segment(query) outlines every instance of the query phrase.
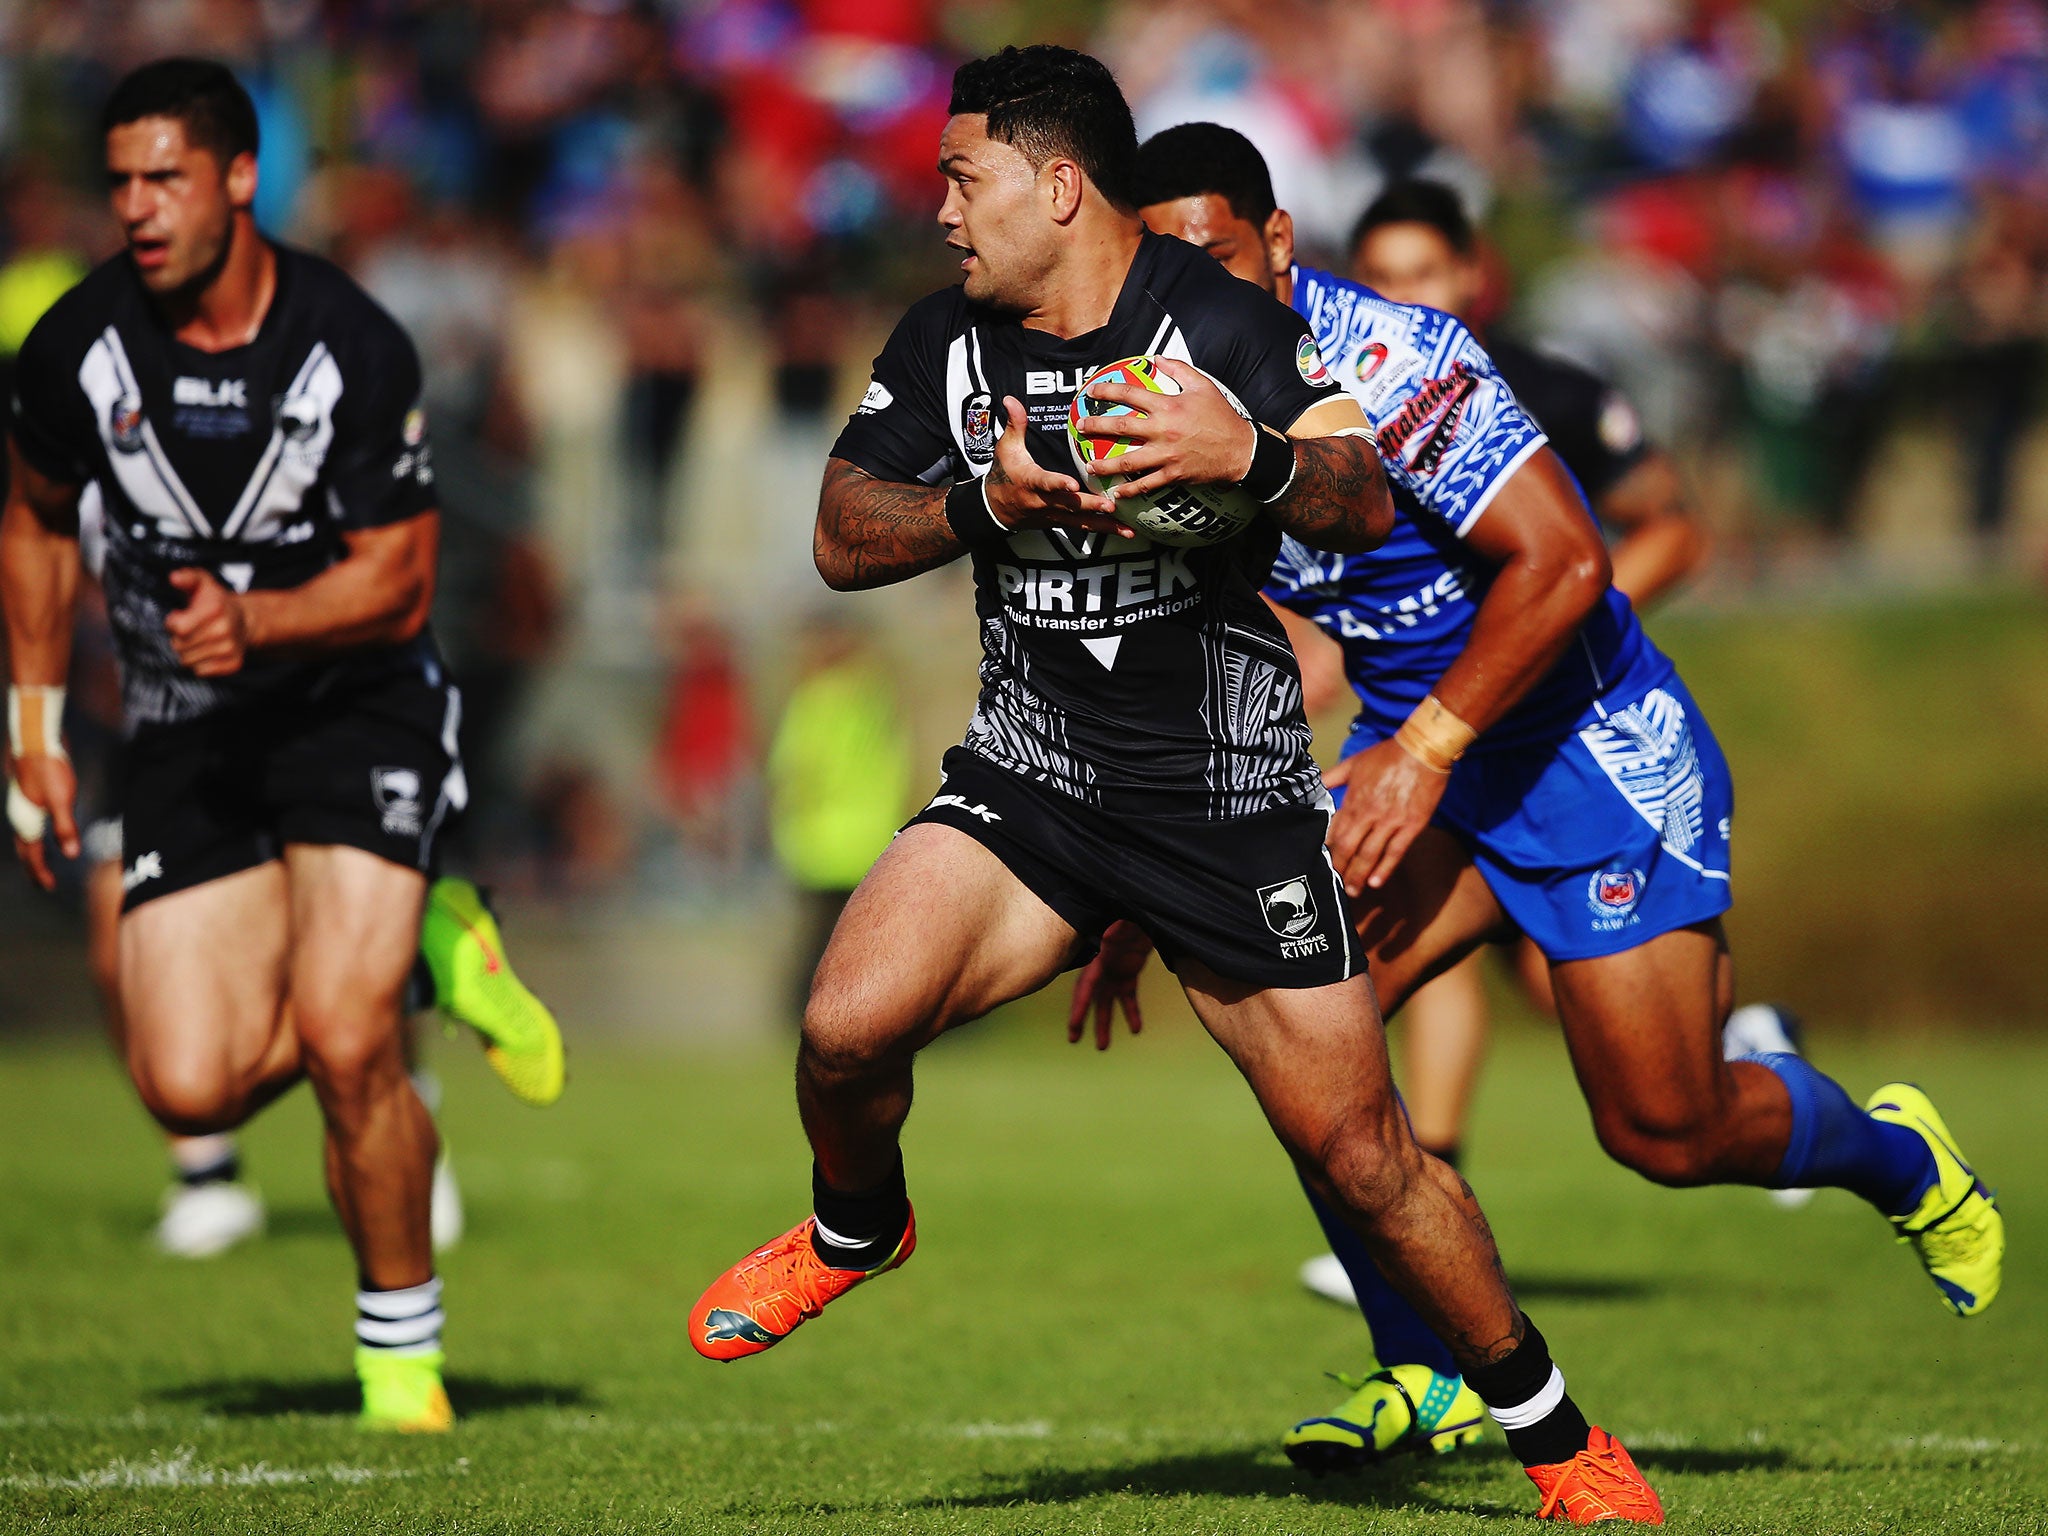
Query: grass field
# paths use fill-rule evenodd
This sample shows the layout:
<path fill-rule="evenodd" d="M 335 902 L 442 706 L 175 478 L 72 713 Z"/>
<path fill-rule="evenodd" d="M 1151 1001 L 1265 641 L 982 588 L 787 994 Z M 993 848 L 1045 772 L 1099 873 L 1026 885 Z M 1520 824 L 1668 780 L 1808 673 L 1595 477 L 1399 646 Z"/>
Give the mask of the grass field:
<path fill-rule="evenodd" d="M 1066 1047 L 1041 1003 L 941 1046 L 926 1061 L 907 1149 L 924 1242 L 911 1266 L 847 1300 L 773 1355 L 726 1368 L 699 1361 L 683 1337 L 685 1308 L 717 1269 L 803 1212 L 806 1168 L 780 1054 L 665 1056 L 585 1050 L 564 1103 L 542 1114 L 512 1104 L 465 1048 L 443 1050 L 447 1125 L 470 1203 L 470 1239 L 445 1261 L 457 1433 L 430 1441 L 366 1437 L 351 1424 L 349 1260 L 317 1184 L 314 1116 L 303 1092 L 272 1110 L 246 1142 L 274 1212 L 268 1240 L 203 1266 L 161 1259 L 146 1247 L 160 1157 L 124 1085 L 98 1050 L 46 1041 L 0 1045 L 0 1531 L 1419 1532 L 1498 1530 L 1536 1502 L 1502 1447 L 1320 1484 L 1295 1475 L 1276 1449 L 1285 1425 L 1336 1400 L 1320 1370 L 1361 1366 L 1357 1320 L 1297 1289 L 1293 1269 L 1316 1245 L 1312 1223 L 1246 1094 L 1219 1054 L 1164 1006 L 1152 1031 L 1098 1059 Z M 1987 1318 L 1958 1324 L 1868 1210 L 1837 1193 L 1787 1214 L 1751 1190 L 1663 1193 L 1602 1161 L 1555 1041 L 1531 1027 L 1508 1031 L 1480 1107 L 1472 1170 L 1526 1304 L 1543 1324 L 1589 1413 L 1627 1438 L 1665 1494 L 1675 1528 L 1704 1532 L 2030 1533 L 2048 1529 L 2048 1321 L 2032 1235 L 2048 1217 L 2037 1100 L 2048 1044 L 2017 1038 L 1874 1037 L 1821 1043 L 1824 1057 L 1859 1094 L 1893 1071 L 1925 1080 L 2004 1197 L 2015 1239 L 2006 1293 Z"/>

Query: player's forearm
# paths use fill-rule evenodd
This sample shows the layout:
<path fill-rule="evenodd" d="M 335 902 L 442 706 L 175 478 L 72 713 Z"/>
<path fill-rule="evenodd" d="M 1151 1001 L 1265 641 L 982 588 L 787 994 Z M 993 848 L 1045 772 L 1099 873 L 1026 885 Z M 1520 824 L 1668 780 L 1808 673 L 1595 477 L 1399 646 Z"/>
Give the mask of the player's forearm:
<path fill-rule="evenodd" d="M 10 494 L 0 518 L 0 610 L 4 610 L 10 680 L 15 684 L 63 686 L 68 672 L 80 561 L 76 537 L 49 528 L 20 494 Z"/>
<path fill-rule="evenodd" d="M 425 626 L 433 598 L 434 570 L 431 555 L 422 560 L 416 550 L 398 549 L 350 555 L 298 587 L 276 591 L 255 591 L 239 597 L 249 651 L 316 653 L 372 645 L 401 644 L 417 636 Z"/>
<path fill-rule="evenodd" d="M 865 590 L 898 582 L 951 562 L 966 551 L 946 516 L 946 489 L 895 483 L 877 479 L 844 460 L 830 459 L 826 469 L 814 539 L 814 561 L 827 586 L 839 591 Z"/>
<path fill-rule="evenodd" d="M 1293 439 L 1296 461 L 1294 476 L 1284 492 L 1266 510 L 1275 523 L 1306 546 L 1335 553 L 1361 553 L 1379 546 L 1392 530 L 1394 510 L 1390 489 L 1375 444 L 1363 434 Z"/>
<path fill-rule="evenodd" d="M 1624 532 L 1612 552 L 1613 582 L 1638 608 L 1644 608 L 1693 573 L 1706 557 L 1707 541 L 1689 506 L 1677 468 L 1667 455 L 1653 451 L 1602 495 L 1597 510 L 1602 521 Z"/>
<path fill-rule="evenodd" d="M 1532 551 L 1514 557 L 1500 569 L 1478 608 L 1466 647 L 1446 670 L 1433 692 L 1443 706 L 1481 736 L 1499 721 L 1556 665 L 1610 584 L 1605 553 L 1589 541 L 1587 546 L 1560 552 Z"/>

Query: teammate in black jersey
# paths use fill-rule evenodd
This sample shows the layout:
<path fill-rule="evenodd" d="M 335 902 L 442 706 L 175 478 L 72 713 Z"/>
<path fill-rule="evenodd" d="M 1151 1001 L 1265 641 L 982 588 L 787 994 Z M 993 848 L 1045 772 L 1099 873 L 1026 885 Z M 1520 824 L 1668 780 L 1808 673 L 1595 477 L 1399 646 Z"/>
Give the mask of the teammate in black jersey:
<path fill-rule="evenodd" d="M 835 589 L 879 587 L 971 555 L 984 643 L 982 699 L 964 745 L 947 754 L 943 790 L 886 851 L 848 904 L 815 980 L 798 1063 L 799 1106 L 814 1153 L 815 1214 L 720 1277 L 691 1311 L 692 1345 L 724 1361 L 764 1351 L 854 1285 L 907 1259 L 916 1239 L 898 1144 L 919 1047 L 1079 963 L 1113 919 L 1131 917 L 1159 942 L 1202 1021 L 1247 1077 L 1283 1144 L 1457 1346 L 1467 1374 L 1525 1462 L 1562 1476 L 1584 1456 L 1590 1435 L 1535 1329 L 1517 1309 L 1470 1189 L 1414 1146 L 1391 1089 L 1380 1022 L 1322 843 L 1330 806 L 1311 759 L 1292 652 L 1257 594 L 1284 530 L 1314 547 L 1359 552 L 1385 538 L 1393 505 L 1362 411 L 1336 389 L 1301 318 L 1184 243 L 1146 233 L 1130 199 L 1136 144 L 1129 111 L 1107 69 L 1087 56 L 1043 45 L 972 62 L 957 72 L 939 159 L 948 190 L 939 217 L 965 281 L 913 306 L 877 360 L 873 383 L 827 465 L 815 547 L 819 570 Z M 1131 536 L 1111 515 L 1116 503 L 1077 484 L 1057 427 L 1084 373 L 1138 352 L 1156 354 L 1185 392 L 1164 398 L 1106 386 L 1097 399 L 1142 406 L 1148 416 L 1088 419 L 1137 444 L 1116 466 L 1135 486 L 1240 482 L 1268 508 L 1246 533 L 1210 548 L 1168 549 Z"/>
<path fill-rule="evenodd" d="M 326 1123 L 328 1184 L 355 1253 L 365 1422 L 382 1428 L 446 1429 L 452 1417 L 440 1374 L 441 1299 L 428 1237 L 435 1128 L 405 1073 L 400 1003 L 417 948 L 435 837 L 467 798 L 455 744 L 460 709 L 426 628 L 439 528 L 415 353 L 398 325 L 331 264 L 269 243 L 252 222 L 258 129 L 248 95 L 219 64 L 170 59 L 138 69 L 115 89 L 104 114 L 107 184 L 127 245 L 45 314 L 20 351 L 0 563 L 10 654 L 10 810 L 18 853 L 46 885 L 42 818 L 76 857 L 75 785 L 57 732 L 79 566 L 78 505 L 89 484 L 105 499 L 105 593 L 119 653 L 128 728 L 119 983 L 130 1071 L 146 1104 L 169 1131 L 198 1134 L 236 1126 L 302 1076 L 311 1079 Z"/>

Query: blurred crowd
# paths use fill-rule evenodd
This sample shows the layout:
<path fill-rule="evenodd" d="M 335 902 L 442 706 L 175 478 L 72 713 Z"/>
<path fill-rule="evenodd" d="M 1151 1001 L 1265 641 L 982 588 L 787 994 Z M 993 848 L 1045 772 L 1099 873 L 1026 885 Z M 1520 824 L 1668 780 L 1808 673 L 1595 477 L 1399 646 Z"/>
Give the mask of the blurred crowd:
<path fill-rule="evenodd" d="M 1792 562 L 1839 572 L 1889 528 L 1915 561 L 2006 564 L 2039 559 L 2048 453 L 2037 419 L 2048 327 L 2048 7 L 2038 0 L 708 0 L 14 0 L 0 4 L 0 355 L 115 236 L 96 194 L 94 112 L 120 72 L 165 52 L 204 52 L 236 66 L 260 106 L 262 223 L 347 265 L 409 327 L 422 352 L 448 531 L 438 628 L 466 689 L 478 807 L 471 840 L 498 878 L 546 890 L 720 889 L 780 848 L 799 885 L 808 878 L 784 831 L 822 813 L 803 798 L 830 776 L 769 766 L 779 717 L 827 657 L 884 696 L 917 634 L 829 634 L 797 622 L 822 604 L 807 556 L 818 466 L 879 338 L 906 300 L 947 280 L 935 229 L 934 149 L 955 61 L 1013 40 L 1089 46 L 1119 71 L 1144 133 L 1190 118 L 1227 122 L 1264 147 L 1311 258 L 1342 267 L 1351 222 L 1390 181 L 1422 173 L 1456 185 L 1488 234 L 1489 318 L 1610 374 L 1695 477 L 1729 585 Z M 917 786 L 892 768 L 881 825 Z"/>

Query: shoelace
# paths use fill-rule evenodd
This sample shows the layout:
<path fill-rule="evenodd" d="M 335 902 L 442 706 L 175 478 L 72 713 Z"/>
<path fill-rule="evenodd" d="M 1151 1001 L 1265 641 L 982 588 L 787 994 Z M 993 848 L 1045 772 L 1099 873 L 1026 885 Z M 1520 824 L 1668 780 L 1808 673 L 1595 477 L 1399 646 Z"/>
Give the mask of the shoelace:
<path fill-rule="evenodd" d="M 1578 1487 L 1594 1494 L 1611 1510 L 1617 1502 L 1607 1493 L 1609 1489 L 1633 1493 L 1635 1485 L 1622 1469 L 1618 1459 L 1611 1450 L 1598 1452 L 1587 1449 L 1577 1453 L 1544 1499 L 1537 1518 L 1547 1520 L 1562 1506 L 1567 1493 Z"/>
<path fill-rule="evenodd" d="M 1924 1253 L 1930 1262 L 1940 1264 L 1968 1259 L 1982 1235 L 1983 1220 L 1977 1219 L 1951 1230 L 1942 1231 L 1937 1223 L 1919 1234 Z"/>
<path fill-rule="evenodd" d="M 756 1294 L 780 1292 L 796 1299 L 802 1317 L 816 1317 L 830 1296 L 819 1299 L 814 1285 L 804 1282 L 813 1279 L 803 1261 L 805 1248 L 810 1244 L 807 1226 L 762 1250 L 736 1268 L 733 1277 Z M 766 1285 L 756 1287 L 753 1276 L 763 1271 L 768 1272 Z"/>

